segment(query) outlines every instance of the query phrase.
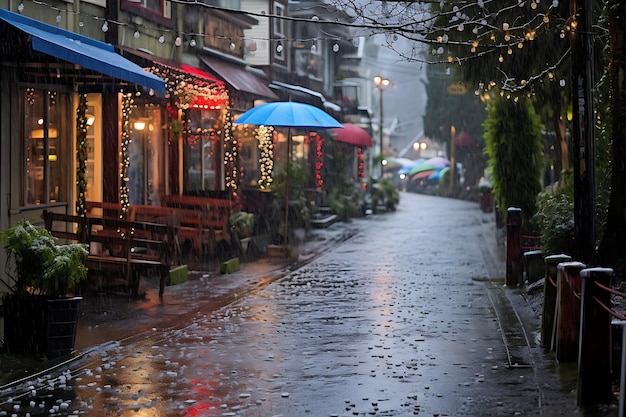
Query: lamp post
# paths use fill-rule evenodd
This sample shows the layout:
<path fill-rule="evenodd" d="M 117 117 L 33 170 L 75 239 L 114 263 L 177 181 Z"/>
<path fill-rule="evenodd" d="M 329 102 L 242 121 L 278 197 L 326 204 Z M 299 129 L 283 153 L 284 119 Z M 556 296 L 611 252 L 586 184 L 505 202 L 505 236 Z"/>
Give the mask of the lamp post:
<path fill-rule="evenodd" d="M 384 158 L 383 133 L 383 93 L 384 89 L 390 85 L 390 80 L 379 76 L 374 76 L 373 80 L 375 87 L 379 92 L 379 109 L 380 113 L 379 122 L 379 134 L 380 156 L 380 168 L 381 166 L 380 178 L 384 177 L 383 176 Z"/>

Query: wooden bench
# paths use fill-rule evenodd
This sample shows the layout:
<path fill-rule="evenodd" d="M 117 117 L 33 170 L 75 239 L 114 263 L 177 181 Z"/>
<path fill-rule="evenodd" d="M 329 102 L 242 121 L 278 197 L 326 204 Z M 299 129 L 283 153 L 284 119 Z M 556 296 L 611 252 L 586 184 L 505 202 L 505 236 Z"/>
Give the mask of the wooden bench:
<path fill-rule="evenodd" d="M 229 227 L 230 216 L 235 208 L 235 204 L 232 200 L 195 196 L 173 195 L 161 196 L 161 201 L 164 206 L 173 208 L 180 221 L 180 225 L 178 229 L 178 235 L 181 239 L 185 238 L 192 240 L 196 253 L 203 253 L 205 246 L 212 256 L 219 242 L 231 243 L 231 237 Z"/>
<path fill-rule="evenodd" d="M 134 297 L 139 298 L 139 282 L 141 277 L 156 269 L 160 277 L 159 288 L 159 298 L 163 296 L 165 284 L 169 275 L 170 265 L 170 240 L 173 233 L 170 225 L 130 221 L 118 219 L 98 217 L 83 217 L 48 211 L 43 212 L 45 227 L 56 237 L 65 241 L 74 241 L 89 244 L 89 254 L 84 262 L 89 271 L 90 278 L 99 290 L 113 285 L 122 287 Z"/>
<path fill-rule="evenodd" d="M 122 218 L 122 204 L 118 202 L 108 202 L 90 201 L 86 201 L 85 204 L 87 212 L 87 217 L 101 217 Z"/>
<path fill-rule="evenodd" d="M 170 230 L 173 234 L 167 238 L 170 245 L 170 252 L 175 263 L 178 264 L 179 257 L 181 254 L 180 246 L 178 237 L 180 225 L 180 219 L 174 208 L 168 207 L 149 205 L 131 205 L 128 210 L 128 216 L 127 220 L 135 222 L 141 222 L 162 224 L 170 226 Z"/>

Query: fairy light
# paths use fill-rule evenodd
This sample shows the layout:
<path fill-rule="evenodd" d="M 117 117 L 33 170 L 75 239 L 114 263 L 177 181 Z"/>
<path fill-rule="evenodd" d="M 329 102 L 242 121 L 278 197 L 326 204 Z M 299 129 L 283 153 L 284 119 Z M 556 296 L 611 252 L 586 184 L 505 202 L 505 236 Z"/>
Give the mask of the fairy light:
<path fill-rule="evenodd" d="M 364 173 L 364 166 L 365 168 L 364 159 L 364 155 L 363 148 L 361 147 L 357 147 L 357 177 L 359 181 L 363 179 L 365 174 Z"/>
<path fill-rule="evenodd" d="M 239 150 L 239 143 L 237 139 L 233 134 L 233 128 L 232 117 L 230 109 L 230 105 L 222 112 L 223 140 L 224 156 L 224 161 L 225 173 L 224 177 L 226 189 L 230 189 L 235 194 L 239 186 L 239 174 L 238 170 Z"/>
<path fill-rule="evenodd" d="M 228 104 L 228 93 L 223 83 L 215 80 L 188 73 L 173 67 L 155 62 L 148 70 L 164 80 L 166 84 L 166 90 L 165 97 L 174 103 L 179 109 L 196 108 L 208 110 L 218 110 L 224 107 Z"/>
<path fill-rule="evenodd" d="M 311 132 L 309 138 L 311 142 L 315 141 L 316 149 L 315 172 L 316 189 L 321 192 L 323 183 L 322 173 L 323 163 L 323 144 L 324 140 L 320 135 L 314 132 Z"/>
<path fill-rule="evenodd" d="M 135 105 L 133 95 L 129 93 L 122 95 L 122 115 L 121 120 L 122 124 L 120 158 L 120 202 L 122 207 L 121 211 L 120 218 L 125 218 L 130 205 L 129 194 L 129 186 L 128 188 L 129 176 L 130 154 L 129 148 L 131 140 L 130 135 L 131 128 L 130 123 L 130 118 Z"/>
<path fill-rule="evenodd" d="M 88 127 L 86 114 L 88 106 L 87 98 L 87 94 L 81 93 L 79 96 L 79 100 L 77 108 L 76 125 L 77 130 L 76 145 L 76 159 L 77 163 L 76 172 L 76 184 L 77 190 L 76 211 L 79 216 L 85 217 L 87 212 L 86 207 L 87 179 L 88 174 L 87 169 L 88 144 L 87 139 L 87 131 Z"/>
<path fill-rule="evenodd" d="M 260 150 L 259 164 L 260 176 L 258 183 L 260 189 L 265 190 L 269 189 L 273 181 L 272 174 L 274 164 L 273 145 L 272 136 L 273 138 L 274 128 L 270 126 L 264 126 L 262 125 L 257 128 L 256 135 L 258 149 Z"/>

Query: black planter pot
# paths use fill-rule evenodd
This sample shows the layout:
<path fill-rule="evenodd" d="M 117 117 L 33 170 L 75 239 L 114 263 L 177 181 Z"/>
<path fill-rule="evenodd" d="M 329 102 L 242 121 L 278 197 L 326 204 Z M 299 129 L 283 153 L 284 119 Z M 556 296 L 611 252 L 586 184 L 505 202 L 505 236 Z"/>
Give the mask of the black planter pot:
<path fill-rule="evenodd" d="M 12 294 L 4 297 L 4 349 L 12 353 L 29 355 L 44 356 L 50 359 L 71 354 L 74 348 L 80 302 L 83 297 L 77 297 L 53 299 L 43 296 L 35 296 L 31 295 L 25 296 Z"/>

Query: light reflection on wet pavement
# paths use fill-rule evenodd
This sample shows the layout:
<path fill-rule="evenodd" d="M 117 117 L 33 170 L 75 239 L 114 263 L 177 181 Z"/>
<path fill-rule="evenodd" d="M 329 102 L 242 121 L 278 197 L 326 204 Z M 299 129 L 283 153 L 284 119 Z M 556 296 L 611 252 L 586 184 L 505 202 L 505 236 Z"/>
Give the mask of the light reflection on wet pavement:
<path fill-rule="evenodd" d="M 365 227 L 359 235 L 274 283 L 258 288 L 217 311 L 196 311 L 170 327 L 144 331 L 122 342 L 102 344 L 87 352 L 77 369 L 54 378 L 54 384 L 45 378 L 3 395 L 5 415 L 168 416 L 411 416 L 415 415 L 436 416 L 572 415 L 575 403 L 565 394 L 548 397 L 561 402 L 551 407 L 541 389 L 560 391 L 556 377 L 539 376 L 533 368 L 506 369 L 507 357 L 499 327 L 484 282 L 488 275 L 481 249 L 484 216 L 473 203 L 403 193 L 399 211 L 358 220 Z"/>

